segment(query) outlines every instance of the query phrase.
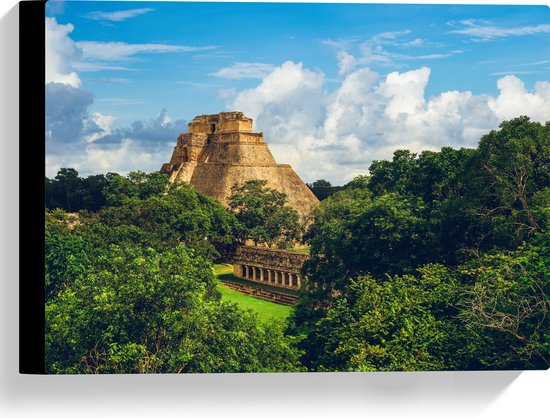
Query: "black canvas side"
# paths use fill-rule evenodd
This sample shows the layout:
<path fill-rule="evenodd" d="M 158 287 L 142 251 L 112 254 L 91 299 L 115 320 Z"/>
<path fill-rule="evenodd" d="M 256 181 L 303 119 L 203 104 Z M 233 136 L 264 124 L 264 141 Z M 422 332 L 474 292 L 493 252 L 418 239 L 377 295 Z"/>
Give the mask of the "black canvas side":
<path fill-rule="evenodd" d="M 44 275 L 44 187 L 45 165 L 45 7 L 45 1 L 24 1 L 19 4 L 19 34 L 20 38 L 19 51 L 20 99 L 19 110 L 20 116 L 19 161 L 20 249 L 19 267 L 20 271 L 19 286 L 19 351 L 19 372 L 23 374 L 45 374 L 45 339 L 44 326 L 45 322 Z"/>

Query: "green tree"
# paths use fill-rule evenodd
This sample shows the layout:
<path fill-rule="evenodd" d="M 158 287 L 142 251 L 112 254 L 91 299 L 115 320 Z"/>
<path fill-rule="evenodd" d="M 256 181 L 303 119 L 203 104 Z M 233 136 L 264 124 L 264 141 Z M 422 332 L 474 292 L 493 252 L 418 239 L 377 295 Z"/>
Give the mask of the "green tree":
<path fill-rule="evenodd" d="M 244 311 L 230 303 L 220 303 L 211 265 L 203 258 L 195 256 L 192 251 L 181 245 L 172 250 L 160 253 L 154 250 L 130 246 L 123 247 L 111 246 L 96 258 L 85 275 L 81 275 L 46 304 L 46 364 L 48 373 L 150 373 L 291 371 L 299 369 L 298 357 L 293 338 L 283 336 L 281 324 L 275 323 L 263 326 L 250 311 Z"/>
<path fill-rule="evenodd" d="M 329 181 L 322 179 L 314 181 L 312 184 L 306 183 L 306 184 L 314 194 L 319 200 L 323 200 L 336 192 L 343 187 L 337 186 L 333 186 Z"/>
<path fill-rule="evenodd" d="M 365 175 L 358 175 L 353 179 L 345 185 L 344 184 L 343 188 L 367 188 L 369 185 L 370 181 L 370 177 Z"/>
<path fill-rule="evenodd" d="M 71 168 L 61 168 L 53 180 L 46 179 L 46 188 L 45 192 L 46 206 L 51 209 L 60 208 L 70 212 L 81 210 L 82 199 L 81 186 L 82 180 L 75 169 Z"/>
<path fill-rule="evenodd" d="M 106 200 L 103 191 L 108 183 L 107 178 L 102 173 L 97 175 L 91 175 L 82 180 L 82 207 L 79 209 L 84 209 L 89 211 L 96 212 L 106 204 Z"/>
<path fill-rule="evenodd" d="M 88 240 L 83 237 L 71 233 L 68 227 L 68 218 L 67 213 L 60 209 L 52 211 L 46 211 L 45 240 L 45 300 L 48 301 L 54 297 L 61 291 L 69 287 L 76 278 L 86 273 L 95 252 L 94 248 Z"/>
<path fill-rule="evenodd" d="M 351 280 L 323 317 L 314 324 L 307 338 L 301 343 L 310 356 L 304 359 L 311 369 L 321 371 L 399 371 L 451 369 L 457 367 L 452 359 L 459 344 L 457 331 L 458 321 L 450 318 L 449 311 L 456 294 L 456 281 L 451 273 L 439 265 L 427 265 L 419 270 L 418 278 L 414 275 L 393 276 L 380 279 L 369 276 L 362 276 Z"/>
<path fill-rule="evenodd" d="M 159 187 L 155 193 L 139 194 L 137 189 L 126 196 L 113 194 L 108 200 L 112 202 L 116 201 L 117 205 L 103 208 L 98 214 L 98 222 L 104 226 L 93 225 L 90 227 L 98 233 L 98 245 L 102 245 L 100 241 L 103 240 L 107 243 L 115 243 L 119 240 L 118 233 L 122 234 L 119 239 L 135 239 L 145 247 L 150 246 L 159 250 L 171 247 L 183 242 L 208 259 L 216 258 L 227 247 L 233 243 L 233 232 L 236 222 L 235 217 L 230 213 L 217 201 L 201 194 L 195 189 L 183 184 L 169 186 L 162 194 Z M 124 190 L 133 183 L 122 177 L 116 177 L 110 183 L 122 185 Z"/>
<path fill-rule="evenodd" d="M 103 194 L 103 190 L 108 183 L 107 177 L 103 174 L 91 175 L 86 178 L 80 177 L 75 169 L 71 168 L 62 168 L 53 180 L 46 177 L 45 182 L 45 204 L 46 208 L 51 209 L 59 208 L 71 212 L 76 212 L 82 210 L 86 210 L 95 212 L 106 204 L 106 200 Z"/>
<path fill-rule="evenodd" d="M 517 233 L 521 239 L 540 230 L 539 220 L 535 215 L 533 207 L 533 195 L 550 184 L 550 124 L 542 125 L 536 122 L 531 122 L 528 117 L 523 116 L 502 123 L 498 131 L 494 130 L 481 138 L 479 145 L 479 152 L 480 164 L 486 174 L 485 180 L 489 199 L 494 199 L 494 204 L 489 204 L 488 209 L 495 212 L 509 214 L 512 222 L 517 225 Z"/>
<path fill-rule="evenodd" d="M 241 241 L 251 240 L 256 244 L 266 244 L 271 247 L 275 245 L 280 248 L 286 248 L 292 245 L 299 237 L 300 230 L 299 217 L 297 211 L 287 205 L 287 195 L 281 192 L 266 187 L 267 180 L 251 180 L 239 185 L 233 185 L 232 194 L 228 199 L 230 209 L 238 221 L 237 234 Z"/>
<path fill-rule="evenodd" d="M 374 194 L 379 196 L 384 194 L 393 192 L 401 194 L 406 193 L 416 166 L 416 155 L 407 150 L 395 150 L 392 161 L 373 161 L 369 169 L 370 175 L 369 184 L 369 188 Z"/>
<path fill-rule="evenodd" d="M 472 361 L 480 368 L 501 369 L 547 369 L 550 365 L 550 320 L 548 316 L 550 305 L 550 234 L 546 232 L 536 236 L 534 240 L 515 251 L 502 251 L 486 254 L 459 267 L 464 284 L 459 304 L 461 310 L 458 316 L 469 331 Z"/>
<path fill-rule="evenodd" d="M 127 177 L 122 176 L 115 173 L 110 173 L 107 175 L 108 183 L 103 190 L 104 195 L 107 201 L 110 206 L 120 206 L 130 199 L 134 198 L 145 199 L 150 196 L 160 195 L 165 192 L 168 186 L 168 176 L 157 172 L 147 173 L 138 171 L 129 173 Z"/>
<path fill-rule="evenodd" d="M 305 273 L 329 289 L 341 289 L 349 278 L 371 273 L 377 276 L 387 274 L 399 274 L 412 271 L 419 266 L 433 259 L 433 235 L 429 229 L 429 225 L 423 218 L 424 205 L 419 198 L 404 198 L 396 194 L 390 194 L 371 199 L 370 193 L 364 189 L 346 189 L 323 201 L 314 215 L 314 221 L 305 238 L 310 243 L 312 256 L 305 266 Z"/>

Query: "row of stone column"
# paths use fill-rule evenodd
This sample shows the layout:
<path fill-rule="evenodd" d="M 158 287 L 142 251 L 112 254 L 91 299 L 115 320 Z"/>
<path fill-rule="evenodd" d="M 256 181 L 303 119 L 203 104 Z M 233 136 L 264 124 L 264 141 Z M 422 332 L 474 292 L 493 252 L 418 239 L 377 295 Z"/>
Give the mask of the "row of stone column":
<path fill-rule="evenodd" d="M 249 280 L 267 283 L 268 284 L 292 288 L 300 288 L 300 276 L 295 273 L 263 268 L 252 266 L 242 265 L 242 273 L 241 277 Z"/>

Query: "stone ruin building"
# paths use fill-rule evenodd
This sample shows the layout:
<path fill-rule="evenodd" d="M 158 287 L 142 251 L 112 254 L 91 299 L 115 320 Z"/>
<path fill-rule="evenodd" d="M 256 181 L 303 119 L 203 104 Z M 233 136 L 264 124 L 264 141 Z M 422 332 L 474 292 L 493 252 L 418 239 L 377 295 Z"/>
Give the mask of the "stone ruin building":
<path fill-rule="evenodd" d="M 210 196 L 227 206 L 232 186 L 252 179 L 267 180 L 267 186 L 285 193 L 288 197 L 288 205 L 296 209 L 303 219 L 319 201 L 294 171 L 289 164 L 277 164 L 267 145 L 264 141 L 262 132 L 252 132 L 252 120 L 240 112 L 223 112 L 218 114 L 196 116 L 188 126 L 188 133 L 179 134 L 170 162 L 163 165 L 160 172 L 170 174 L 170 181 L 184 181 L 204 194 Z"/>
<path fill-rule="evenodd" d="M 169 174 L 171 182 L 184 181 L 204 194 L 212 197 L 227 206 L 232 186 L 250 180 L 267 180 L 267 186 L 286 194 L 288 198 L 287 204 L 297 210 L 303 220 L 319 202 L 317 198 L 288 164 L 277 164 L 267 145 L 264 141 L 262 133 L 252 131 L 252 120 L 240 112 L 223 112 L 218 114 L 196 116 L 188 126 L 188 133 L 180 134 L 169 163 L 163 164 L 160 172 Z M 263 283 L 271 286 L 298 290 L 301 286 L 300 269 L 308 255 L 290 251 L 272 250 L 265 248 L 244 246 L 237 249 L 233 262 L 235 276 L 248 281 Z M 278 303 L 290 303 L 287 295 L 271 292 L 269 298 Z"/>
<path fill-rule="evenodd" d="M 261 282 L 274 286 L 296 289 L 301 287 L 301 280 L 300 271 L 303 264 L 309 257 L 309 254 L 301 253 L 290 251 L 260 248 L 256 247 L 241 246 L 237 248 L 236 253 L 233 259 L 233 276 L 254 281 Z"/>

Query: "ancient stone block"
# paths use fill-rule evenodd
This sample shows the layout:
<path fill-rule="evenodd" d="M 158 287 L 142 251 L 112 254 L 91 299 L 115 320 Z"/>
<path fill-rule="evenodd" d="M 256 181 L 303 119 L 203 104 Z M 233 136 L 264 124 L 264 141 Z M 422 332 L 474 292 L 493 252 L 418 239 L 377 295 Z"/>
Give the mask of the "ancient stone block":
<path fill-rule="evenodd" d="M 227 205 L 232 186 L 250 180 L 266 180 L 269 187 L 285 193 L 288 197 L 288 204 L 299 212 L 303 219 L 319 201 L 288 164 L 277 164 L 263 138 L 263 134 L 252 132 L 252 119 L 248 118 L 241 112 L 223 112 L 218 114 L 196 116 L 188 126 L 189 132 L 181 134 L 178 138 L 170 162 L 162 166 L 161 172 L 168 173 L 171 181 L 185 181 L 203 193 L 212 197 Z"/>

